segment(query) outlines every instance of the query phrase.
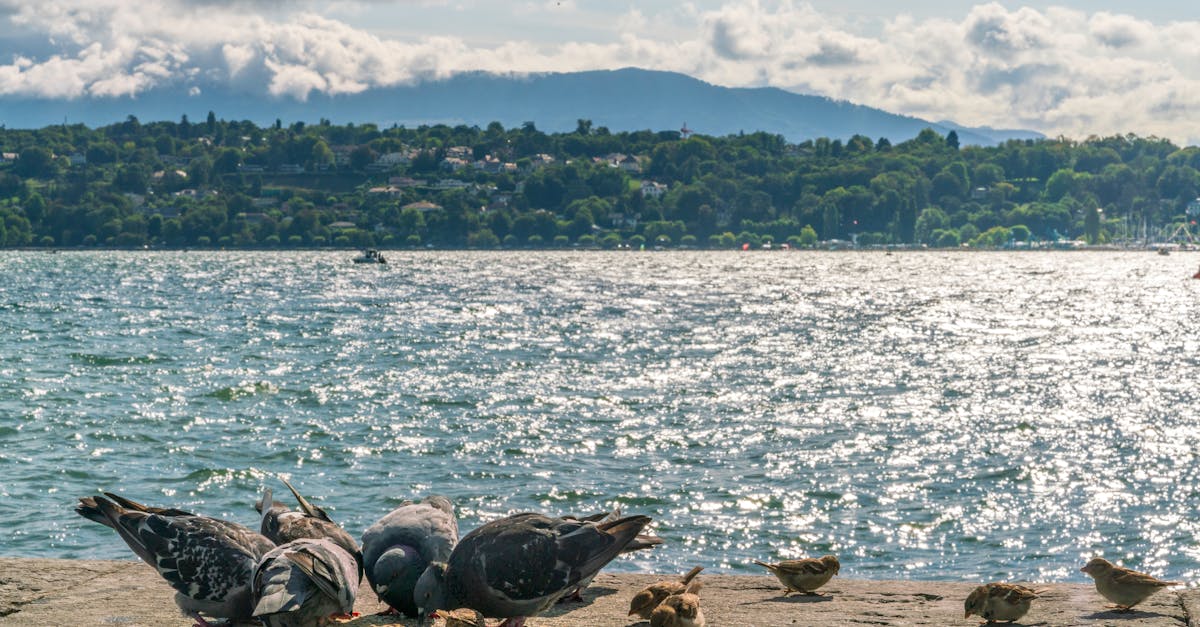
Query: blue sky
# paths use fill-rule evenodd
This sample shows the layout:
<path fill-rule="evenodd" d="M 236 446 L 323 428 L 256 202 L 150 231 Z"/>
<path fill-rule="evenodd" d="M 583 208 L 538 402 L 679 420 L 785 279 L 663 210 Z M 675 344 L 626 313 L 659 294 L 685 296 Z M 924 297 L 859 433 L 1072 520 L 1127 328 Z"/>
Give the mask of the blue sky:
<path fill-rule="evenodd" d="M 622 2 L 591 0 L 515 0 L 503 3 L 478 0 L 163 0 L 136 3 L 125 0 L 0 0 L 0 93 L 58 98 L 133 96 L 162 85 L 182 85 L 194 93 L 217 81 L 239 84 L 283 98 L 303 99 L 316 92 L 347 93 L 476 70 L 516 73 L 638 67 L 675 71 L 726 86 L 770 86 L 842 99 L 934 120 L 950 119 L 964 124 L 1027 128 L 1075 137 L 1132 132 L 1196 144 L 1200 137 L 1200 3 L 1061 0 L 1053 3 L 912 1 L 894 5 L 864 0 L 717 0 Z"/>

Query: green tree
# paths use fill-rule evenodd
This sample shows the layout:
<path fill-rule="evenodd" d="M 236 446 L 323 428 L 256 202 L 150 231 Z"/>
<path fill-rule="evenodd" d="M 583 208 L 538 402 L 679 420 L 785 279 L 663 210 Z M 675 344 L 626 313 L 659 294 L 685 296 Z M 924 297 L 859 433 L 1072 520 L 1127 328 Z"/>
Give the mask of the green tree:
<path fill-rule="evenodd" d="M 954 130 L 950 130 L 946 137 L 946 142 L 947 146 L 954 150 L 958 150 L 960 146 L 959 143 L 959 138 L 957 132 Z"/>
<path fill-rule="evenodd" d="M 825 240 L 839 239 L 840 231 L 840 225 L 841 219 L 840 212 L 835 202 L 823 201 L 822 206 L 823 225 L 821 234 Z"/>
<path fill-rule="evenodd" d="M 13 167 L 13 172 L 19 176 L 30 178 L 53 178 L 57 173 L 58 169 L 54 158 L 48 149 L 40 146 L 34 146 L 23 149 L 20 153 Z"/>
<path fill-rule="evenodd" d="M 814 248 L 819 240 L 816 232 L 811 225 L 805 225 L 801 230 L 799 234 L 799 244 L 805 248 Z"/>
<path fill-rule="evenodd" d="M 918 243 L 933 243 L 933 233 L 938 230 L 945 230 L 949 225 L 949 219 L 943 210 L 935 206 L 931 206 L 922 211 L 916 222 L 915 229 L 915 241 Z"/>
<path fill-rule="evenodd" d="M 1084 230 L 1087 243 L 1093 245 L 1099 243 L 1100 239 L 1100 214 L 1098 209 L 1094 207 L 1090 207 L 1085 211 L 1084 222 Z"/>

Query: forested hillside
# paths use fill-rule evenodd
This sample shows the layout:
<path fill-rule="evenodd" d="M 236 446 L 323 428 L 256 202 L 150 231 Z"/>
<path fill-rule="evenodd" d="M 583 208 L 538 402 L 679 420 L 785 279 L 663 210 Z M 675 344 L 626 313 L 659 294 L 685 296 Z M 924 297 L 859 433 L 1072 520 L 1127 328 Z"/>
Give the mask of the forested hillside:
<path fill-rule="evenodd" d="M 1162 139 L 1122 136 L 1073 140 L 1013 140 L 996 147 L 960 147 L 954 132 L 944 137 L 930 129 L 901 144 L 857 135 L 847 141 L 821 139 L 794 144 L 777 135 L 755 133 L 716 137 L 652 131 L 614 133 L 581 119 L 575 132 L 546 134 L 530 122 L 516 128 L 448 126 L 378 128 L 374 125 L 276 124 L 264 129 L 250 122 L 224 121 L 210 113 L 206 120 L 142 123 L 134 117 L 107 127 L 53 126 L 35 130 L 0 129 L 0 241 L 4 246 L 119 247 L 278 247 L 351 246 L 476 248 L 574 246 L 732 247 L 770 242 L 812 247 L 822 240 L 855 240 L 858 244 L 997 247 L 1070 238 L 1096 243 L 1150 236 L 1166 237 L 1200 211 L 1200 147 L 1182 148 Z"/>

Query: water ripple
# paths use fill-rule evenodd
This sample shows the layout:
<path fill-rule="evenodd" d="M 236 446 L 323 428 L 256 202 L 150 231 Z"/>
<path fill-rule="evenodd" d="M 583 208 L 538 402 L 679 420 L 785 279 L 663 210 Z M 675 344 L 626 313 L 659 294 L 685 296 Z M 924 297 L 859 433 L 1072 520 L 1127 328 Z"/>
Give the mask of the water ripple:
<path fill-rule="evenodd" d="M 129 557 L 109 532 L 68 513 L 76 497 L 105 489 L 254 524 L 254 496 L 274 474 L 289 477 L 356 534 L 401 500 L 436 490 L 456 500 L 464 529 L 519 509 L 581 515 L 613 507 L 651 514 L 666 545 L 614 565 L 616 569 L 673 572 L 699 562 L 724 572 L 756 572 L 747 560 L 838 552 L 851 577 L 1079 580 L 1078 564 L 1097 552 L 1175 579 L 1200 576 L 1200 431 L 1196 431 L 1200 342 L 1194 331 L 1200 282 L 1189 280 L 1196 259 L 1129 253 L 904 253 L 392 253 L 388 268 L 356 268 L 344 253 L 2 253 L 0 257 L 0 545 L 8 556 Z"/>

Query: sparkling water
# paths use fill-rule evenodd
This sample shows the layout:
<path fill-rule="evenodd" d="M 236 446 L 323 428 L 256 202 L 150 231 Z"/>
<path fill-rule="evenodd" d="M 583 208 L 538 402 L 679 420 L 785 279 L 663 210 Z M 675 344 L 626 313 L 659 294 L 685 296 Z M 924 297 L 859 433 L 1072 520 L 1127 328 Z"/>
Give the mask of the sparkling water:
<path fill-rule="evenodd" d="M 439 492 L 455 501 L 463 530 L 509 513 L 588 514 L 613 508 L 650 515 L 665 545 L 615 561 L 613 571 L 681 572 L 697 563 L 719 573 L 761 573 L 749 560 L 838 553 L 846 577 L 918 579 L 1084 581 L 1078 567 L 1098 553 L 1175 580 L 1200 577 L 1200 334 L 1200 281 L 1192 280 L 1200 255 L 1096 252 L 995 253 L 617 252 L 387 252 L 387 266 L 352 264 L 353 252 L 22 252 L 0 252 L 0 555 L 78 558 L 131 558 L 116 534 L 71 512 L 77 497 L 105 491 L 256 525 L 253 504 L 265 484 L 287 496 L 276 475 L 285 476 L 355 535 L 403 500 Z"/>

